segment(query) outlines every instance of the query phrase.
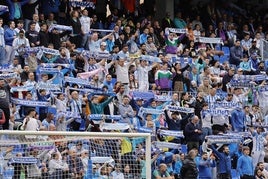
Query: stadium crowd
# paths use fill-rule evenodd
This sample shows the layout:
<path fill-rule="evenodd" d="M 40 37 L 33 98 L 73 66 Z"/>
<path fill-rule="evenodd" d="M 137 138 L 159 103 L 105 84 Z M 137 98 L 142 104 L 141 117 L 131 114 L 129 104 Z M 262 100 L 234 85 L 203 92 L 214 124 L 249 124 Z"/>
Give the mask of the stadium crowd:
<path fill-rule="evenodd" d="M 265 11 L 254 11 L 249 7 L 237 6 L 231 2 L 211 1 L 204 5 L 199 4 L 191 6 L 183 1 L 175 8 L 175 16 L 172 20 L 169 12 L 159 21 L 155 19 L 154 1 L 145 1 L 140 5 L 134 0 L 108 1 L 104 0 L 88 1 L 50 0 L 46 1 L 32 0 L 8 0 L 0 6 L 0 105 L 2 117 L 0 122 L 4 130 L 46 131 L 139 132 L 150 132 L 152 137 L 152 176 L 156 179 L 164 178 L 201 179 L 217 178 L 224 179 L 232 178 L 255 179 L 268 178 L 266 151 L 268 137 L 266 131 L 268 125 L 267 86 L 267 68 L 266 59 L 268 51 L 268 17 Z M 69 140 L 62 137 L 60 142 L 55 136 L 23 136 L 30 141 L 53 141 L 53 143 L 43 147 L 26 144 L 8 146 L 1 143 L 0 158 L 0 178 L 7 178 L 8 168 L 13 167 L 13 178 L 88 178 L 90 174 L 95 178 L 133 179 L 138 178 L 145 179 L 145 144 L 143 139 L 128 138 L 116 139 L 87 139 Z M 92 169 L 88 169 L 88 159 L 95 157 L 111 157 L 113 162 L 93 162 Z M 111 14 L 106 18 L 106 8 L 108 4 Z"/>

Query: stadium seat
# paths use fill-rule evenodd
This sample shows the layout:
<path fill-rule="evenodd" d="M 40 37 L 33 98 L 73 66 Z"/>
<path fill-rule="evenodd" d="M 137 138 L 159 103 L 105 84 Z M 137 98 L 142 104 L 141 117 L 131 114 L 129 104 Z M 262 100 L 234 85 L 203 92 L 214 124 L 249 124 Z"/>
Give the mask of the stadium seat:
<path fill-rule="evenodd" d="M 229 57 L 225 55 L 221 56 L 220 56 L 219 60 L 221 64 L 222 64 L 227 61 L 228 61 Z"/>
<path fill-rule="evenodd" d="M 220 45 L 216 45 L 215 48 L 215 50 L 220 51 L 222 50 Z"/>
<path fill-rule="evenodd" d="M 187 149 L 188 151 L 187 146 L 188 145 L 181 145 L 181 152 L 185 154 L 189 153 L 188 152 Z"/>
<path fill-rule="evenodd" d="M 230 56 L 230 48 L 226 46 L 223 46 L 222 49 L 223 53 L 224 51 L 224 56 Z"/>
<path fill-rule="evenodd" d="M 214 60 L 219 61 L 220 59 L 221 58 L 217 55 L 215 55 L 213 56 Z"/>

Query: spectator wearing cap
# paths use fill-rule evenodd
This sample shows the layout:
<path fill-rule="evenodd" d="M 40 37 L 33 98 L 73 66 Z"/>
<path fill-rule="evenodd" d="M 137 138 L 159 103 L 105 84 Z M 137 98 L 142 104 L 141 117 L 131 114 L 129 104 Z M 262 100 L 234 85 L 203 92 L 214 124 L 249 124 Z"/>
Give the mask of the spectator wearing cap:
<path fill-rule="evenodd" d="M 92 52 L 97 52 L 99 50 L 101 42 L 104 42 L 112 33 L 109 34 L 105 36 L 100 39 L 98 38 L 98 34 L 97 32 L 93 32 L 91 36 L 89 37 L 88 42 L 88 48 L 85 49 L 89 49 Z"/>
<path fill-rule="evenodd" d="M 98 51 L 98 52 L 103 53 L 110 53 L 106 50 L 107 44 L 107 43 L 103 41 L 103 42 L 100 43 L 100 47 Z"/>
<path fill-rule="evenodd" d="M 252 41 L 252 45 L 250 49 L 249 50 L 249 56 L 250 56 L 255 53 L 259 56 L 261 55 L 260 48 L 259 47 L 261 46 L 257 47 L 257 39 L 255 39 Z M 259 32 L 258 35 L 260 36 Z M 256 35 L 257 37 L 257 34 Z"/>
<path fill-rule="evenodd" d="M 238 66 L 240 63 L 243 56 L 243 48 L 242 48 L 240 40 L 236 40 L 235 43 L 235 45 L 234 46 L 230 48 L 230 56 L 229 63 L 233 65 Z"/>

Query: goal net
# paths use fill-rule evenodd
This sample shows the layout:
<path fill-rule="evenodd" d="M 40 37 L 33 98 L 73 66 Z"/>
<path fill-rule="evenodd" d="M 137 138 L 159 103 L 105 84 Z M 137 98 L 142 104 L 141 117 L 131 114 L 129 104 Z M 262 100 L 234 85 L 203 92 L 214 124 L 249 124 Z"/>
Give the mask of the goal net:
<path fill-rule="evenodd" d="M 115 178 L 132 178 L 134 179 L 151 178 L 151 138 L 149 133 L 115 133 L 73 132 L 27 131 L 0 131 L 0 179 L 22 179 L 30 178 L 41 179 L 45 178 L 50 179 L 71 179 L 75 178 L 80 179 Z"/>

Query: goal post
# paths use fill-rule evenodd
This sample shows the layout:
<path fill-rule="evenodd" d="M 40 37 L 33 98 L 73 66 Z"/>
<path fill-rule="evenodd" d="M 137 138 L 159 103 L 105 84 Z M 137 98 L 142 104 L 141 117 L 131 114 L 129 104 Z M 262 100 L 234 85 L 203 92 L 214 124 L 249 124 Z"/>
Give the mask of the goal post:
<path fill-rule="evenodd" d="M 0 133 L 0 178 L 54 178 L 75 178 L 92 179 L 104 176 L 111 177 L 114 175 L 132 176 L 134 178 L 151 178 L 151 133 L 145 133 L 96 132 L 72 132 L 50 131 L 12 131 L 2 130 Z"/>

